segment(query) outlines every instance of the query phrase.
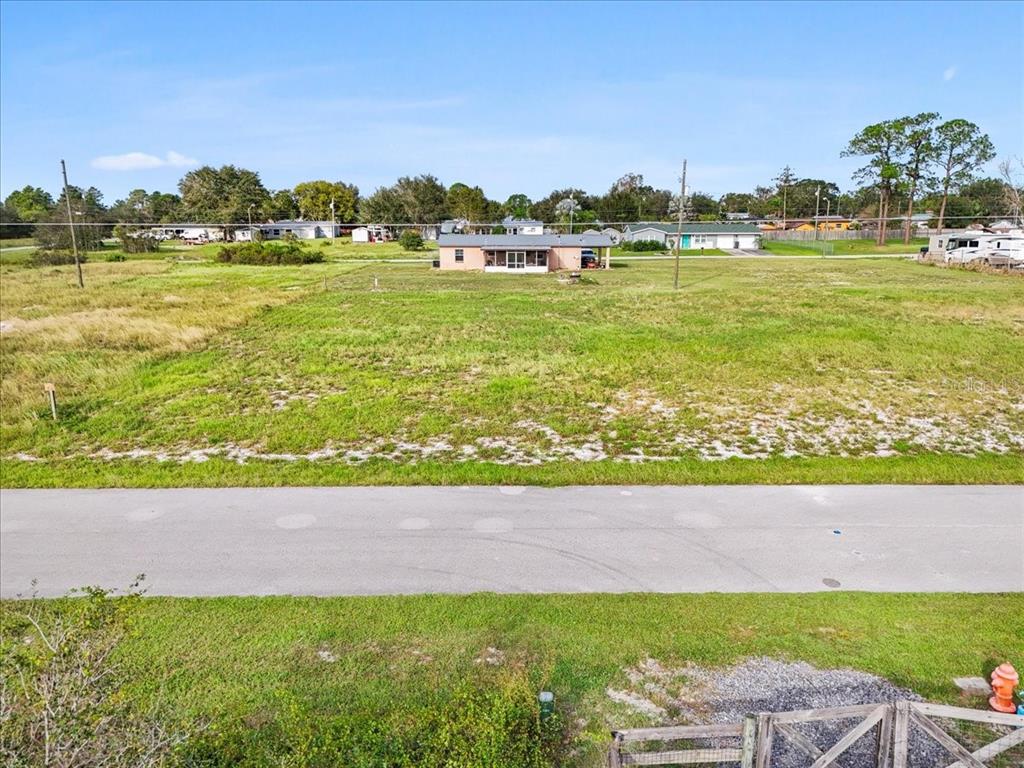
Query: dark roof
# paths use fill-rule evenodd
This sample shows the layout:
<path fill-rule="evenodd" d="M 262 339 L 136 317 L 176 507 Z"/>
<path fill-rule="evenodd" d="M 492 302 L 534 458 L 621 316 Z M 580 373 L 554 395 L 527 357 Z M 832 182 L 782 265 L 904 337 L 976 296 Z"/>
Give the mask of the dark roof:
<path fill-rule="evenodd" d="M 747 233 L 754 234 L 760 231 L 755 225 L 741 222 L 682 222 L 681 229 L 682 234 L 740 234 Z M 666 234 L 675 235 L 679 229 L 679 225 L 675 223 L 645 222 L 627 225 L 626 231 L 632 233 L 647 229 L 653 229 Z"/>
<path fill-rule="evenodd" d="M 466 246 L 486 248 L 502 248 L 519 247 L 524 248 L 579 247 L 608 247 L 614 244 L 609 236 L 601 234 L 584 235 L 580 234 L 566 235 L 551 234 L 537 235 L 445 234 L 438 236 L 438 246 Z"/>
<path fill-rule="evenodd" d="M 313 226 L 328 227 L 332 226 L 332 221 L 314 220 L 280 220 L 262 224 L 259 226 L 270 227 L 295 226 Z M 336 223 L 334 226 L 338 226 Z"/>

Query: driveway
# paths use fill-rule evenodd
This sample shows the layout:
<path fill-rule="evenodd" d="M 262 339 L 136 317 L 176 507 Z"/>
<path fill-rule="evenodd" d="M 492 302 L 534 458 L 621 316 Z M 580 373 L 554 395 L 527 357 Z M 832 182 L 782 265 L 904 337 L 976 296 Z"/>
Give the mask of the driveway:
<path fill-rule="evenodd" d="M 6 597 L 29 592 L 35 578 L 41 595 L 56 595 L 80 585 L 126 586 L 137 573 L 145 573 L 151 593 L 176 595 L 263 594 L 346 595 L 439 592 L 587 592 L 824 591 L 836 589 L 892 591 L 1011 591 L 1024 589 L 1024 489 L 1018 486 L 816 486 L 628 487 L 408 487 L 125 490 L 3 490 L 0 495 L 0 591 Z"/>

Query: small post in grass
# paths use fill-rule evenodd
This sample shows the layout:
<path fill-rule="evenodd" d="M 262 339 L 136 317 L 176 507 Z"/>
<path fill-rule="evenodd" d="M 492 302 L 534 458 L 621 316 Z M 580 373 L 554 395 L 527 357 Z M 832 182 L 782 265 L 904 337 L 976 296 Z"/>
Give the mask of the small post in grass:
<path fill-rule="evenodd" d="M 57 412 L 57 403 L 55 389 L 55 384 L 47 381 L 44 385 L 44 390 L 46 391 L 49 401 L 52 418 L 56 421 L 58 417 Z"/>
<path fill-rule="evenodd" d="M 554 711 L 554 694 L 549 691 L 541 691 L 538 696 L 540 711 L 540 718 L 541 722 L 545 722 L 550 719 Z"/>

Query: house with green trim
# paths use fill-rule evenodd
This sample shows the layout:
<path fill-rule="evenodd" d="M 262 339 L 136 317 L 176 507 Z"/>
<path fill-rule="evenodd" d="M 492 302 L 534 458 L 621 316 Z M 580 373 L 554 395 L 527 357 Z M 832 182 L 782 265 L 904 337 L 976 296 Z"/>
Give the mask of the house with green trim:
<path fill-rule="evenodd" d="M 725 250 L 752 250 L 760 248 L 760 231 L 756 225 L 742 222 L 683 222 L 681 226 L 676 223 L 642 222 L 626 226 L 622 239 L 631 241 L 654 240 L 663 243 L 669 248 L 675 248 L 677 235 L 681 235 L 680 249 L 715 248 Z"/>

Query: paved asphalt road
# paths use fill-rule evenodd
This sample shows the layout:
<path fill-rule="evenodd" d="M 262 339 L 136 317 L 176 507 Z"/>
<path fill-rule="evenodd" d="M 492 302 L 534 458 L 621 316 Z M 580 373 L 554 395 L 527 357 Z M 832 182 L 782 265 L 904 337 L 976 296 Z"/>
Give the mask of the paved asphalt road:
<path fill-rule="evenodd" d="M 79 585 L 126 586 L 136 573 L 145 572 L 151 593 L 181 595 L 248 594 L 358 594 L 491 591 L 531 592 L 907 590 L 1002 591 L 1024 590 L 1024 487 L 846 486 L 608 487 L 557 488 L 431 487 L 118 490 L 4 490 L 0 496 L 0 590 L 5 597 L 28 592 L 35 578 L 41 595 L 54 595 Z"/>

